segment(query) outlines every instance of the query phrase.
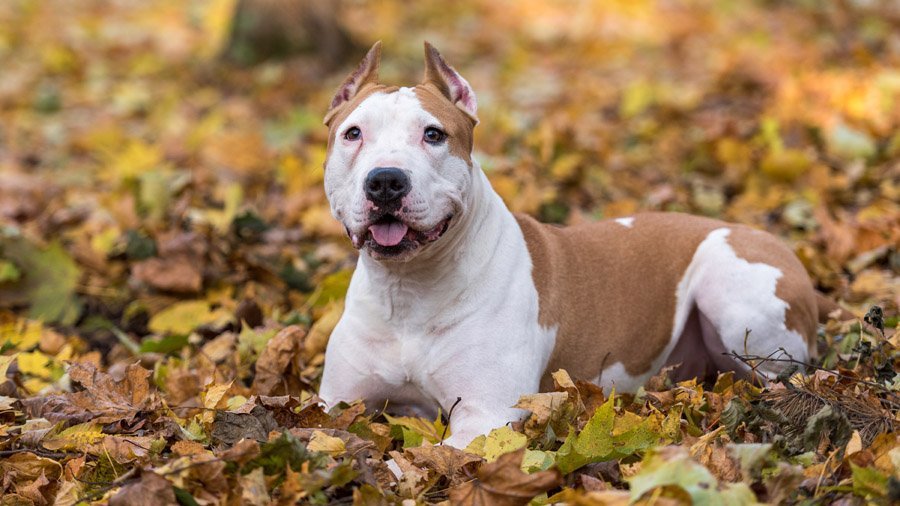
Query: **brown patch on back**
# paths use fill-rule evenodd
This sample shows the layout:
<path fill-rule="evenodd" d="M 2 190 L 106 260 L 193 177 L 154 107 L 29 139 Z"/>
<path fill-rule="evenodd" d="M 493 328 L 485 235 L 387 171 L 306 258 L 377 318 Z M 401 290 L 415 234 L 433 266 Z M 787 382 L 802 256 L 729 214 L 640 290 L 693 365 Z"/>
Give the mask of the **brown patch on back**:
<path fill-rule="evenodd" d="M 449 151 L 455 156 L 464 160 L 471 166 L 471 154 L 473 147 L 473 133 L 475 121 L 447 99 L 445 95 L 433 83 L 419 84 L 413 89 L 424 110 L 435 117 L 448 135 Z"/>
<path fill-rule="evenodd" d="M 551 356 L 541 383 L 542 391 L 553 387 L 549 373 L 563 367 L 574 377 L 586 379 L 596 378 L 604 368 L 620 361 L 629 375 L 644 374 L 670 341 L 674 323 L 677 287 L 700 244 L 713 229 L 726 227 L 733 230 L 727 239 L 738 254 L 749 261 L 770 263 L 783 271 L 775 295 L 789 302 L 788 326 L 806 336 L 815 336 L 815 319 L 810 320 L 808 298 L 813 292 L 803 267 L 776 238 L 745 227 L 705 218 L 674 213 L 637 214 L 630 229 L 611 220 L 579 226 L 563 228 L 542 224 L 527 216 L 517 215 L 533 264 L 532 274 L 539 297 L 539 323 L 546 327 L 558 326 L 556 346 Z"/>
<path fill-rule="evenodd" d="M 527 216 L 517 215 L 533 262 L 533 276 L 540 300 L 539 323 L 547 328 L 558 325 L 557 345 L 547 366 L 548 373 L 564 367 L 573 377 L 586 379 L 598 377 L 602 368 L 621 362 L 630 375 L 646 373 L 652 362 L 664 349 L 671 337 L 675 311 L 675 290 L 697 247 L 712 230 L 723 225 L 717 221 L 677 214 L 649 213 L 637 215 L 630 229 L 611 220 L 579 226 L 562 228 L 541 224 Z M 553 385 L 546 373 L 542 381 L 542 390 Z M 673 220 L 677 221 L 678 233 L 673 233 Z"/>

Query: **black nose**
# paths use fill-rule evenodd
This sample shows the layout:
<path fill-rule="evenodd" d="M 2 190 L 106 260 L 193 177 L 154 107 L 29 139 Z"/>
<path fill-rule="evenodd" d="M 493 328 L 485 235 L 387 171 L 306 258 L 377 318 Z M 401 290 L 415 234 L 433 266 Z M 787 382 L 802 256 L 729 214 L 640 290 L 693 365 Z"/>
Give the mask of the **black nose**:
<path fill-rule="evenodd" d="M 397 168 L 391 167 L 379 167 L 372 170 L 367 176 L 365 182 L 365 190 L 367 198 L 376 204 L 385 204 L 393 202 L 408 194 L 411 188 L 411 183 L 409 178 L 405 172 Z"/>

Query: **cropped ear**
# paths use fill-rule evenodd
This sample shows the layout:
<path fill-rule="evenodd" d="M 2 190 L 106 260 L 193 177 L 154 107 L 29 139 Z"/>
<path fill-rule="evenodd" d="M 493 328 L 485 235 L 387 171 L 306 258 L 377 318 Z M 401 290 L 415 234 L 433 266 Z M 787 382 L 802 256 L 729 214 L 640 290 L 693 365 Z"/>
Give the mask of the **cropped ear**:
<path fill-rule="evenodd" d="M 426 41 L 424 44 L 425 48 L 425 75 L 423 84 L 432 84 L 446 97 L 454 104 L 474 120 L 478 124 L 477 113 L 477 102 L 474 92 L 468 82 L 445 61 L 436 48 Z"/>
<path fill-rule="evenodd" d="M 376 84 L 378 81 L 378 68 L 380 63 L 381 53 L 381 41 L 377 41 L 370 49 L 355 71 L 346 78 L 338 89 L 333 99 L 324 119 L 324 123 L 328 125 L 342 105 L 350 101 L 366 84 Z"/>

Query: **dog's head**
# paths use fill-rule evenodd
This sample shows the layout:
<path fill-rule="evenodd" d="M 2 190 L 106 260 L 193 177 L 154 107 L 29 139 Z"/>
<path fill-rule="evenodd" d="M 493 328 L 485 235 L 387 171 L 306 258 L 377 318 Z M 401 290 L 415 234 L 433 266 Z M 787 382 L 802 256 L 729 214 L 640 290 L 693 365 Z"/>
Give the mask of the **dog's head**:
<path fill-rule="evenodd" d="M 334 216 L 342 222 L 355 247 L 382 261 L 406 261 L 441 238 L 466 213 L 468 206 L 466 196 L 473 180 L 472 143 L 474 127 L 477 123 L 475 95 L 467 81 L 446 63 L 434 47 L 425 42 L 426 71 L 423 82 L 413 87 L 392 87 L 380 84 L 377 75 L 381 47 L 379 42 L 374 45 L 356 70 L 346 78 L 334 98 L 324 121 L 329 128 L 328 153 L 325 165 L 325 189 Z"/>

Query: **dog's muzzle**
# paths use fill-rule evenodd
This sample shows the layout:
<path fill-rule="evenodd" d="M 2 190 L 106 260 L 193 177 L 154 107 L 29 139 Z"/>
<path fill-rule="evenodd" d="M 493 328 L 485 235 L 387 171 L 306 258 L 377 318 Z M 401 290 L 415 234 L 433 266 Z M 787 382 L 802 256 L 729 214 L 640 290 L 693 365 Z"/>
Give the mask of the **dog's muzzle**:
<path fill-rule="evenodd" d="M 426 230 L 418 230 L 411 227 L 394 214 L 385 214 L 370 223 L 363 234 L 356 234 L 347 229 L 348 235 L 357 249 L 366 248 L 382 257 L 396 257 L 438 240 L 448 229 L 453 217 L 449 215 L 435 226 Z"/>

